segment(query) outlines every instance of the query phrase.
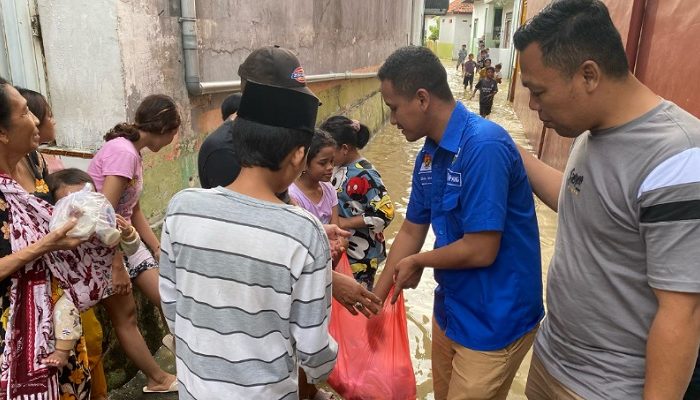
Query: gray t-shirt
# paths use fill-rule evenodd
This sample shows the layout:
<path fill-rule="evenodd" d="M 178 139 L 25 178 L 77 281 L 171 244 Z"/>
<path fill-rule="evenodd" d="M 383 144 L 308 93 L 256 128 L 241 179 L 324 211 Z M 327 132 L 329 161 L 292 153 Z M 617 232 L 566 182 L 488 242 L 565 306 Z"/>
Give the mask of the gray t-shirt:
<path fill-rule="evenodd" d="M 644 385 L 646 345 L 649 330 L 658 307 L 652 288 L 680 292 L 700 292 L 700 121 L 671 102 L 664 101 L 652 111 L 622 126 L 582 135 L 575 141 L 565 171 L 559 199 L 559 222 L 554 256 L 550 265 L 547 286 L 548 314 L 536 337 L 535 350 L 549 372 L 566 386 L 586 399 L 641 399 Z"/>

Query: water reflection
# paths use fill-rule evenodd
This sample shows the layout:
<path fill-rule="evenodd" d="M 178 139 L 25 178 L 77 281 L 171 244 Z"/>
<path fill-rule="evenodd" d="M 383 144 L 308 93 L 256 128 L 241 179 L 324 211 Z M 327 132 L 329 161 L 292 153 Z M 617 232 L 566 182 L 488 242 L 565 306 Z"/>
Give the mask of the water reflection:
<path fill-rule="evenodd" d="M 411 175 L 416 154 L 423 145 L 423 141 L 408 143 L 395 127 L 388 125 L 375 135 L 362 154 L 371 161 L 380 173 L 396 207 L 395 219 L 385 232 L 389 248 L 404 219 L 410 190 Z M 433 399 L 431 371 L 431 320 L 433 300 L 433 291 L 436 285 L 431 273 L 425 272 L 418 289 L 405 291 L 409 339 L 418 390 L 418 399 Z M 529 147 L 522 127 L 506 98 L 508 82 L 504 81 L 495 99 L 491 119 L 505 128 L 518 144 Z M 540 230 L 543 268 L 543 279 L 546 279 L 546 270 L 552 255 L 557 222 L 555 213 L 537 200 L 536 208 Z M 472 101 L 467 101 L 470 93 L 464 93 L 461 79 L 447 63 L 448 78 L 455 98 L 465 104 L 471 111 L 478 112 L 478 96 Z M 530 359 L 528 354 L 515 378 L 508 398 L 517 400 L 525 399 L 524 390 Z M 430 231 L 423 250 L 428 250 L 432 248 L 435 235 Z"/>

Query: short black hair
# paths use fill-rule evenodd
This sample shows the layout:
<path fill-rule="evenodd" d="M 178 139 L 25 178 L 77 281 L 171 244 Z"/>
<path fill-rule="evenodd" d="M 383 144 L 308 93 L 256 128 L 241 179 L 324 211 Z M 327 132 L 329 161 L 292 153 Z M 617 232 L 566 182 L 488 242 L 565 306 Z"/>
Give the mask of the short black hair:
<path fill-rule="evenodd" d="M 378 72 L 378 78 L 382 81 L 390 81 L 398 94 L 407 97 L 411 97 L 421 88 L 441 99 L 447 101 L 453 100 L 453 96 L 448 83 L 446 70 L 436 55 L 427 48 L 414 46 L 407 46 L 398 49 L 389 56 Z"/>
<path fill-rule="evenodd" d="M 242 94 L 240 93 L 234 93 L 226 98 L 222 103 L 221 108 L 222 118 L 225 122 L 231 115 L 237 112 L 240 105 Z"/>
<path fill-rule="evenodd" d="M 231 130 L 232 144 L 241 167 L 263 167 L 277 172 L 281 167 L 281 162 L 293 151 L 299 147 L 303 147 L 308 150 L 314 133 L 303 130 L 265 125 L 238 117 L 232 123 Z"/>
<path fill-rule="evenodd" d="M 9 128 L 9 125 L 12 111 L 11 108 L 9 97 L 7 90 L 7 86 L 12 86 L 8 81 L 1 77 L 0 78 L 0 127 Z"/>
<path fill-rule="evenodd" d="M 607 8 L 601 0 L 556 0 L 546 7 L 537 15 L 520 28 L 514 35 L 514 43 L 517 50 L 522 51 L 532 43 L 538 43 L 542 52 L 543 65 L 559 70 L 567 76 L 573 76 L 582 63 L 588 60 L 595 61 L 608 76 L 619 78 L 627 76 L 629 67 L 621 37 L 611 19 Z"/>
<path fill-rule="evenodd" d="M 56 200 L 56 191 L 65 185 L 75 185 L 89 183 L 94 187 L 94 183 L 90 175 L 85 171 L 75 168 L 66 168 L 49 174 L 46 178 L 46 183 L 49 189 L 52 198 Z"/>
<path fill-rule="evenodd" d="M 307 163 L 310 163 L 315 156 L 320 152 L 320 150 L 326 147 L 331 147 L 335 148 L 337 145 L 336 141 L 333 138 L 329 133 L 321 129 L 317 128 L 314 133 L 308 152 L 307 157 Z"/>

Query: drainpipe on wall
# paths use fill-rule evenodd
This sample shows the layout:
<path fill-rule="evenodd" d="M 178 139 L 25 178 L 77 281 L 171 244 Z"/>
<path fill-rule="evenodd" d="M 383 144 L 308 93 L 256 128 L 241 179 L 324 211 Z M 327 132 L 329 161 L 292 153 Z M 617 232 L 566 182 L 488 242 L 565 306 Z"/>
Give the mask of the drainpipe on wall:
<path fill-rule="evenodd" d="M 181 0 L 181 17 L 179 20 L 182 26 L 182 42 L 185 73 L 185 81 L 188 92 L 193 96 L 197 96 L 203 94 L 199 69 L 198 47 L 196 25 L 196 0 Z"/>
<path fill-rule="evenodd" d="M 198 45 L 196 25 L 196 0 L 181 0 L 181 12 L 182 16 L 179 20 L 182 25 L 182 38 L 183 54 L 185 70 L 185 81 L 188 92 L 191 96 L 197 96 L 208 94 L 234 92 L 240 91 L 241 84 L 240 80 L 202 82 L 200 77 L 199 66 Z M 376 77 L 376 72 L 361 73 L 346 72 L 342 73 L 332 73 L 306 76 L 306 82 L 311 83 L 338 80 L 363 79 Z"/>
<path fill-rule="evenodd" d="M 631 16 L 630 25 L 626 46 L 626 53 L 630 70 L 634 75 L 639 48 L 639 45 L 646 8 L 646 0 L 634 0 Z"/>

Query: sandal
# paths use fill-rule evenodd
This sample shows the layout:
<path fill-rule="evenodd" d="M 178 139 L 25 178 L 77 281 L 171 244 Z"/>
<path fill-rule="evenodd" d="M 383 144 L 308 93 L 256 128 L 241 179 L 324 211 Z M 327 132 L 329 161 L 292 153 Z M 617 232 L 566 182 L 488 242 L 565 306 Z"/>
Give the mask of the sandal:
<path fill-rule="evenodd" d="M 322 389 L 318 389 L 315 395 L 312 400 L 338 400 L 341 399 L 334 394 L 326 390 Z"/>
<path fill-rule="evenodd" d="M 177 377 L 166 390 L 157 390 L 149 389 L 147 385 L 142 388 L 143 393 L 163 393 L 178 392 L 178 382 Z"/>
<path fill-rule="evenodd" d="M 162 343 L 174 356 L 175 352 L 175 340 L 173 335 L 169 333 L 163 337 L 162 339 Z"/>

